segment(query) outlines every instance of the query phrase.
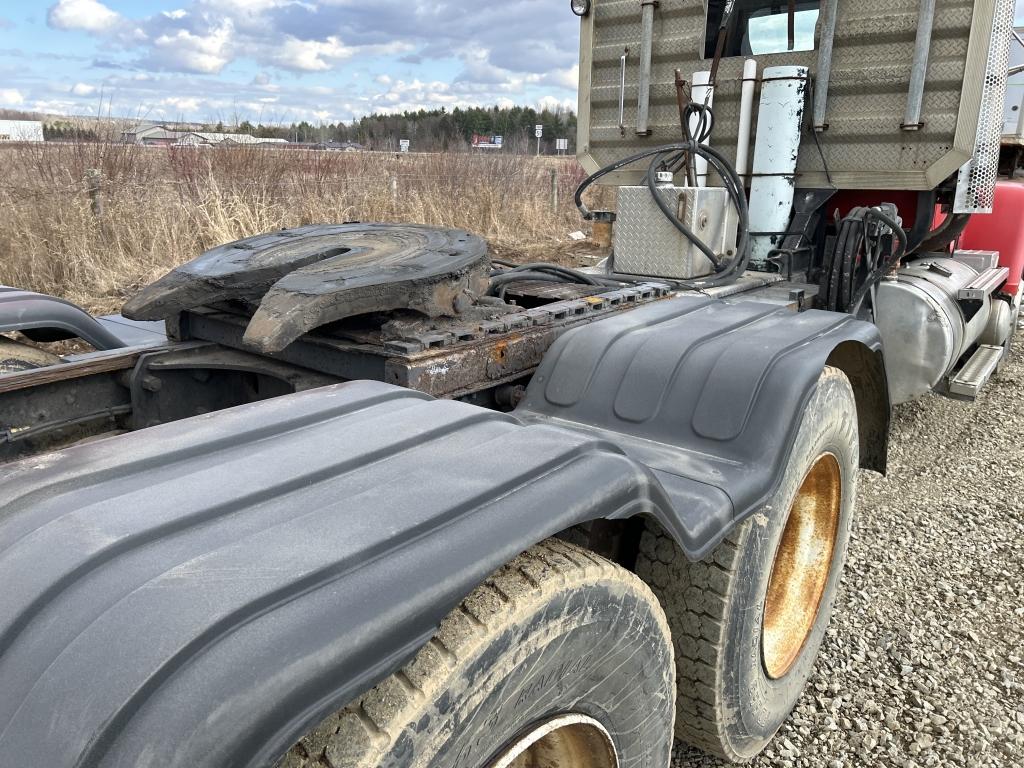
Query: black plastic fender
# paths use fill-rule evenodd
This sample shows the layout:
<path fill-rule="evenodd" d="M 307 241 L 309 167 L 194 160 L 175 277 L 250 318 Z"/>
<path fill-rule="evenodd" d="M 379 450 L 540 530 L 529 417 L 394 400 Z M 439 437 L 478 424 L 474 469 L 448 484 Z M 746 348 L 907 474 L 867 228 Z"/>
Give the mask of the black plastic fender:
<path fill-rule="evenodd" d="M 813 310 L 797 313 L 777 305 L 746 301 L 728 302 L 701 296 L 679 296 L 567 332 L 548 352 L 515 414 L 525 421 L 551 423 L 612 442 L 652 471 L 673 504 L 671 513 L 660 522 L 672 533 L 688 556 L 696 560 L 708 553 L 735 524 L 762 508 L 780 484 L 803 412 L 825 365 L 835 365 L 848 373 L 857 395 L 864 467 L 884 471 L 890 409 L 878 331 L 874 326 L 841 314 Z"/>
<path fill-rule="evenodd" d="M 669 502 L 647 470 L 606 441 L 549 426 L 523 426 L 510 416 L 373 382 L 355 381 L 180 421 L 0 467 L 0 765 L 9 766 L 156 768 L 219 768 L 267 766 L 318 721 L 396 669 L 430 638 L 443 616 L 490 573 L 533 544 L 586 519 L 669 513 Z"/>
<path fill-rule="evenodd" d="M 42 341 L 52 341 L 79 337 L 99 350 L 117 349 L 126 346 L 124 342 L 80 307 L 68 301 L 47 295 L 0 286 L 0 332 L 20 331 L 30 337 Z"/>

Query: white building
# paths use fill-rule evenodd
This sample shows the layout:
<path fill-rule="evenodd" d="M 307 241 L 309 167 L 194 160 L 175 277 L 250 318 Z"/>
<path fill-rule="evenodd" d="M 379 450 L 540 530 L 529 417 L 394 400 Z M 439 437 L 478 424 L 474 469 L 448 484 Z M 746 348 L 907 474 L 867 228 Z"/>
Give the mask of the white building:
<path fill-rule="evenodd" d="M 36 121 L 7 120 L 0 120 L 0 142 L 43 142 L 44 138 L 42 122 Z"/>
<path fill-rule="evenodd" d="M 189 132 L 183 134 L 178 140 L 177 144 L 190 145 L 198 145 L 203 144 L 207 145 L 228 144 L 248 145 L 259 144 L 284 144 L 288 143 L 286 139 L 253 137 L 247 134 L 202 132 Z"/>

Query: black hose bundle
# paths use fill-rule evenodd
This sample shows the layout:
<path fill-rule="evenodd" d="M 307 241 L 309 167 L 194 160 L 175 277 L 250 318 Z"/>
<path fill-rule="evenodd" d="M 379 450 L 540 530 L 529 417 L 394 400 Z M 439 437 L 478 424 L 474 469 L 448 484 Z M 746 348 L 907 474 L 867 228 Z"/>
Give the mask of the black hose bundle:
<path fill-rule="evenodd" d="M 602 274 L 588 274 L 552 263 L 540 262 L 518 265 L 496 260 L 491 262 L 508 268 L 495 270 L 490 273 L 491 280 L 488 295 L 504 299 L 509 284 L 524 281 L 534 280 L 606 287 L 619 287 L 636 281 L 630 279 Z"/>
<path fill-rule="evenodd" d="M 849 310 L 850 314 L 857 316 L 864 301 L 868 294 L 885 276 L 892 269 L 898 265 L 900 261 L 906 254 L 908 243 L 908 238 L 900 223 L 882 212 L 875 208 L 869 208 L 865 214 L 866 218 L 873 218 L 881 222 L 892 230 L 899 243 L 899 247 L 894 249 L 890 255 L 868 278 L 852 297 Z"/>
<path fill-rule="evenodd" d="M 834 246 L 825 256 L 820 284 L 819 306 L 826 310 L 857 315 L 870 291 L 906 254 L 908 238 L 899 222 L 878 208 L 856 207 L 842 220 Z M 870 221 L 879 222 L 890 230 L 897 241 L 890 254 L 886 254 L 878 232 L 871 232 Z"/>
<path fill-rule="evenodd" d="M 592 220 L 595 214 L 583 203 L 582 194 L 600 178 L 642 160 L 651 158 L 646 179 L 655 201 L 668 220 L 715 265 L 715 272 L 710 276 L 696 280 L 674 280 L 685 288 L 701 290 L 733 282 L 747 267 L 750 255 L 749 212 L 743 185 L 734 168 L 724 156 L 710 146 L 691 140 L 681 143 L 665 145 L 645 150 L 604 167 L 584 180 L 575 193 L 575 203 L 584 220 Z M 736 255 L 727 263 L 716 254 L 682 222 L 657 191 L 656 175 L 659 170 L 671 170 L 691 156 L 702 156 L 718 173 L 738 214 L 738 239 Z M 703 135 L 708 129 L 702 120 L 697 133 Z M 696 105 L 704 113 L 711 114 L 709 109 Z"/>
<path fill-rule="evenodd" d="M 962 234 L 971 218 L 971 214 L 963 214 L 949 213 L 937 227 L 926 235 L 925 239 L 913 249 L 913 253 L 924 253 L 944 250 Z"/>

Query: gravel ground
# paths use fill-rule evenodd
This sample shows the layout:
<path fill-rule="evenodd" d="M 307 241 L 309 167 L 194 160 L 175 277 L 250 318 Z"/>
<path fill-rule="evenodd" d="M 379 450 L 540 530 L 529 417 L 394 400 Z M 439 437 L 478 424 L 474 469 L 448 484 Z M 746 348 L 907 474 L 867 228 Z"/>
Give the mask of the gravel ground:
<path fill-rule="evenodd" d="M 1024 493 L 1024 334 L 1018 334 L 1016 354 L 975 405 L 933 397 L 895 409 L 888 478 L 862 472 L 859 504 L 843 590 L 813 678 L 795 712 L 766 751 L 750 765 L 820 768 L 958 766 L 1024 766 Z M 707 768 L 724 764 L 679 746 L 673 766 Z"/>

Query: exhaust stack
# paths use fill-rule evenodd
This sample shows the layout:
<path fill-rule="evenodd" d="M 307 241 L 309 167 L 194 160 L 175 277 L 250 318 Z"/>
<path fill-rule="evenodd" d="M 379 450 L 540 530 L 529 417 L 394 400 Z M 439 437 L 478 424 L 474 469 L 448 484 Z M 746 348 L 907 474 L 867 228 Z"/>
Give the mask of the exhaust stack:
<path fill-rule="evenodd" d="M 764 270 L 770 253 L 782 240 L 790 222 L 794 198 L 794 188 L 803 120 L 808 79 L 808 68 L 800 66 L 779 66 L 764 69 L 754 156 L 750 198 L 751 269 Z"/>

